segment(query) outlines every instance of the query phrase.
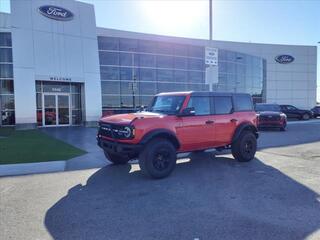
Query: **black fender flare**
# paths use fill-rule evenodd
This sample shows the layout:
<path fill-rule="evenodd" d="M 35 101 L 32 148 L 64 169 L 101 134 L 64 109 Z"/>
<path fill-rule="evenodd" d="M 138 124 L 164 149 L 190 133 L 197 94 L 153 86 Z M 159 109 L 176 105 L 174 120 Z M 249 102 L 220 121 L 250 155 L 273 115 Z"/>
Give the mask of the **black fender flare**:
<path fill-rule="evenodd" d="M 259 136 L 259 135 L 257 127 L 251 123 L 243 123 L 241 124 L 237 127 L 235 131 L 232 139 L 232 143 L 234 143 L 239 138 L 241 133 L 244 131 L 252 131 L 256 137 L 257 139 Z"/>
<path fill-rule="evenodd" d="M 153 130 L 144 135 L 141 141 L 140 142 L 141 145 L 144 145 L 149 141 L 154 138 L 159 137 L 165 138 L 171 141 L 174 145 L 176 149 L 179 149 L 181 145 L 175 133 L 167 129 L 157 129 Z"/>

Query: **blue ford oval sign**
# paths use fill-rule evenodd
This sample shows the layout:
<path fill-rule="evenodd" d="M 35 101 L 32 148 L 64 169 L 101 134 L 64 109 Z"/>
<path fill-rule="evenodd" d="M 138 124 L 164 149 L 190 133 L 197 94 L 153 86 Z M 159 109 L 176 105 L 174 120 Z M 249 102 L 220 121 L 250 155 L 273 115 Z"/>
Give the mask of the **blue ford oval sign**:
<path fill-rule="evenodd" d="M 74 15 L 72 12 L 64 8 L 51 5 L 47 5 L 39 7 L 39 12 L 43 15 L 47 17 L 55 20 L 64 21 L 68 21 L 73 19 Z"/>
<path fill-rule="evenodd" d="M 294 57 L 290 55 L 279 55 L 275 57 L 275 61 L 281 64 L 286 64 L 290 63 L 294 61 Z"/>

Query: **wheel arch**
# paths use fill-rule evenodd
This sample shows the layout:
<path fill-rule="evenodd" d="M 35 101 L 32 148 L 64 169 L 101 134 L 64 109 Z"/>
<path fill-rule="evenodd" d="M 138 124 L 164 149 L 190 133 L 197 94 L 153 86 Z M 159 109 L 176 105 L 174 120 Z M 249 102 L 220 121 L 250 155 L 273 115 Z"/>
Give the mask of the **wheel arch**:
<path fill-rule="evenodd" d="M 146 134 L 145 135 L 140 142 L 141 145 L 143 145 L 155 138 L 164 138 L 169 140 L 173 144 L 176 149 L 179 149 L 181 145 L 175 133 L 169 130 L 165 129 L 156 129 L 151 131 Z"/>
<path fill-rule="evenodd" d="M 258 139 L 259 135 L 257 127 L 251 123 L 243 123 L 239 125 L 236 129 L 232 139 L 232 143 L 236 141 L 240 136 L 243 131 L 251 131 Z"/>

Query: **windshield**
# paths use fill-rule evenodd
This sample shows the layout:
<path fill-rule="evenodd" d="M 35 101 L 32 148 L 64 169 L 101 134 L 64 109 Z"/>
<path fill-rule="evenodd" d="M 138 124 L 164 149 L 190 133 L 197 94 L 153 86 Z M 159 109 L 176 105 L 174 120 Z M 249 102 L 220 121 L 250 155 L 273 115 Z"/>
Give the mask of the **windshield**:
<path fill-rule="evenodd" d="M 186 96 L 156 96 L 153 100 L 151 105 L 148 110 L 152 112 L 157 112 L 164 113 L 169 115 L 173 115 L 177 114 L 180 110 L 184 101 L 185 97 Z"/>
<path fill-rule="evenodd" d="M 257 112 L 268 111 L 281 112 L 280 106 L 275 104 L 257 104 L 255 107 L 255 109 Z"/>

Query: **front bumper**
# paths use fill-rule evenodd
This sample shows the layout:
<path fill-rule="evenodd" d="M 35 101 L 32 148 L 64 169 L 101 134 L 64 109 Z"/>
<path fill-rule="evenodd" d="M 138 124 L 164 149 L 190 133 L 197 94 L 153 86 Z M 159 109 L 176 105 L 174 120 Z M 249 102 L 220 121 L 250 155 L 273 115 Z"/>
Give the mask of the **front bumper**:
<path fill-rule="evenodd" d="M 123 154 L 127 155 L 134 156 L 138 155 L 141 150 L 142 146 L 139 144 L 129 144 L 118 142 L 97 137 L 97 142 L 98 146 L 102 148 L 105 151 L 110 152 L 116 154 Z"/>
<path fill-rule="evenodd" d="M 281 121 L 259 121 L 258 123 L 258 127 L 261 128 L 267 128 L 271 127 L 269 128 L 276 127 L 283 127 L 287 124 L 285 122 Z"/>

